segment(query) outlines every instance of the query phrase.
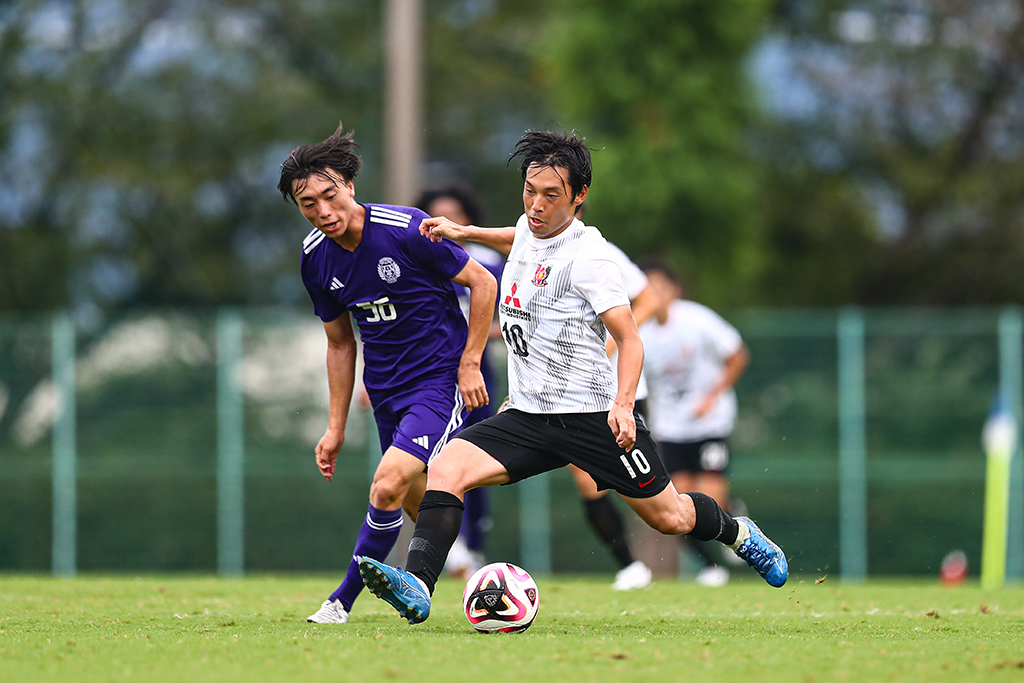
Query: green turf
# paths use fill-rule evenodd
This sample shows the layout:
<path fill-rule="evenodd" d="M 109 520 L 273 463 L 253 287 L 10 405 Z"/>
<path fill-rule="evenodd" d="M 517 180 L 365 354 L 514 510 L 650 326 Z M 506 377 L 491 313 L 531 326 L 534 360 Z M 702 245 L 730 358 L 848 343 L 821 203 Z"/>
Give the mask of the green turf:
<path fill-rule="evenodd" d="M 540 578 L 541 609 L 533 628 L 521 635 L 484 635 L 473 632 L 461 614 L 461 584 L 447 580 L 438 587 L 431 617 L 425 624 L 409 627 L 385 604 L 365 593 L 357 603 L 352 623 L 344 626 L 312 625 L 304 621 L 336 583 L 331 577 L 255 577 L 233 580 L 191 576 L 87 577 L 69 580 L 0 575 L 0 680 L 61 683 L 116 681 L 258 682 L 265 681 L 560 681 L 743 681 L 807 683 L 817 681 L 1024 681 L 1024 589 L 983 592 L 975 583 L 948 589 L 935 582 L 875 582 L 854 586 L 828 581 L 792 579 L 783 589 L 773 589 L 758 581 L 737 581 L 716 590 L 665 579 L 640 592 L 616 593 L 608 589 L 609 578 Z"/>

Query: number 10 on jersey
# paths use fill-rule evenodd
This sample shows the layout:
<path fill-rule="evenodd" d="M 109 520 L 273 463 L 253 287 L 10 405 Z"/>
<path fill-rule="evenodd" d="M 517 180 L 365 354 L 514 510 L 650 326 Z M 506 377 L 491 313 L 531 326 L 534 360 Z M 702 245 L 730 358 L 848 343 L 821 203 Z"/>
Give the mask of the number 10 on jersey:
<path fill-rule="evenodd" d="M 506 321 L 502 326 L 502 332 L 505 340 L 512 353 L 516 355 L 524 358 L 529 355 L 524 332 L 521 326 L 517 324 L 509 325 Z"/>

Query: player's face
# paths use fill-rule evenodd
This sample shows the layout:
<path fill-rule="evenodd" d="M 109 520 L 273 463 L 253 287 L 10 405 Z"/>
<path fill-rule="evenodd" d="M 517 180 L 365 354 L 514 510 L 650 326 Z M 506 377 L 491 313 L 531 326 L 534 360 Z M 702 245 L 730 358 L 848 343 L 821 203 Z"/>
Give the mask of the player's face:
<path fill-rule="evenodd" d="M 657 311 L 659 314 L 659 318 L 664 318 L 671 303 L 682 297 L 682 288 L 659 270 L 651 270 L 646 273 L 649 282 L 658 298 L 658 304 Z"/>
<path fill-rule="evenodd" d="M 328 169 L 328 176 L 314 175 L 307 178 L 293 181 L 293 195 L 302 214 L 312 225 L 332 239 L 337 239 L 346 233 L 350 224 L 357 216 L 359 207 L 354 198 L 354 183 L 345 180 L 338 174 Z"/>
<path fill-rule="evenodd" d="M 568 182 L 568 170 L 562 167 L 538 166 L 532 163 L 528 168 L 524 185 L 524 210 L 527 216 L 531 233 L 540 238 L 551 238 L 561 233 L 571 222 L 575 215 L 576 208 L 583 203 L 589 188 L 584 187 L 580 193 L 573 198 L 571 187 Z"/>

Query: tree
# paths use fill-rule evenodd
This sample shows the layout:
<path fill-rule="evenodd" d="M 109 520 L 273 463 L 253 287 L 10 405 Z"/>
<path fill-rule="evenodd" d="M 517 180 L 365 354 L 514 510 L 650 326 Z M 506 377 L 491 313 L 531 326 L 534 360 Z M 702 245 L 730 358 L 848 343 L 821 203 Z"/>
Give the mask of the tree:
<path fill-rule="evenodd" d="M 316 9 L 297 1 L 276 3 L 80 0 L 66 3 L 27 1 L 5 10 L 0 37 L 0 88 L 5 94 L 0 133 L 0 306 L 18 311 L 72 305 L 82 322 L 98 322 L 106 311 L 142 305 L 201 305 L 296 299 L 302 290 L 295 282 L 295 252 L 302 235 L 275 189 L 278 164 L 295 144 L 327 137 L 343 116 L 348 127 L 362 127 L 372 145 L 380 106 L 377 2 L 329 3 Z M 317 48 L 338 42 L 337 26 L 344 26 L 345 51 Z"/>
<path fill-rule="evenodd" d="M 602 0 L 583 4 L 565 3 L 543 45 L 541 68 L 562 124 L 586 135 L 595 149 L 593 192 L 587 202 L 587 218 L 636 258 L 655 251 L 670 256 L 688 273 L 698 297 L 715 305 L 747 301 L 754 278 L 762 267 L 757 206 L 759 166 L 747 143 L 747 133 L 757 117 L 753 90 L 745 72 L 745 60 L 766 26 L 768 2 L 737 0 L 710 3 L 697 0 Z"/>
<path fill-rule="evenodd" d="M 763 140 L 772 153 L 774 177 L 792 183 L 809 173 L 819 180 L 813 196 L 774 219 L 772 233 L 777 239 L 796 227 L 805 237 L 815 230 L 841 230 L 857 245 L 845 254 L 836 252 L 813 271 L 841 267 L 849 299 L 866 304 L 988 304 L 1022 300 L 1024 281 L 1017 275 L 1024 250 L 1024 208 L 1020 203 L 1024 182 L 1024 129 L 1020 126 L 1024 102 L 1024 12 L 1019 3 L 994 0 L 979 2 L 935 0 L 928 2 L 782 2 L 771 37 L 765 41 L 785 68 L 768 87 L 782 104 L 775 109 L 777 127 Z M 775 239 L 779 263 L 795 255 Z"/>

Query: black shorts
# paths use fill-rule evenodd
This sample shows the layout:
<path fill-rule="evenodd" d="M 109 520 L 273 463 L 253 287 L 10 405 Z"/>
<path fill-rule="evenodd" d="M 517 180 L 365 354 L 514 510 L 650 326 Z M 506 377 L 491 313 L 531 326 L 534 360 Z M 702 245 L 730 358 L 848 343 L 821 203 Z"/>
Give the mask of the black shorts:
<path fill-rule="evenodd" d="M 622 495 L 634 498 L 650 498 L 666 488 L 670 481 L 655 444 L 642 420 L 637 418 L 637 442 L 631 450 L 625 451 L 616 442 L 607 422 L 607 413 L 535 414 L 510 409 L 465 429 L 454 437 L 466 440 L 481 448 L 503 465 L 514 483 L 538 474 L 560 468 L 571 463 L 588 473 L 600 489 L 613 489 Z"/>
<path fill-rule="evenodd" d="M 672 473 L 677 472 L 698 473 L 715 473 L 724 475 L 728 473 L 730 458 L 730 454 L 727 442 L 724 438 L 713 438 L 694 442 L 680 443 L 667 442 L 663 441 L 658 445 L 667 470 Z"/>

